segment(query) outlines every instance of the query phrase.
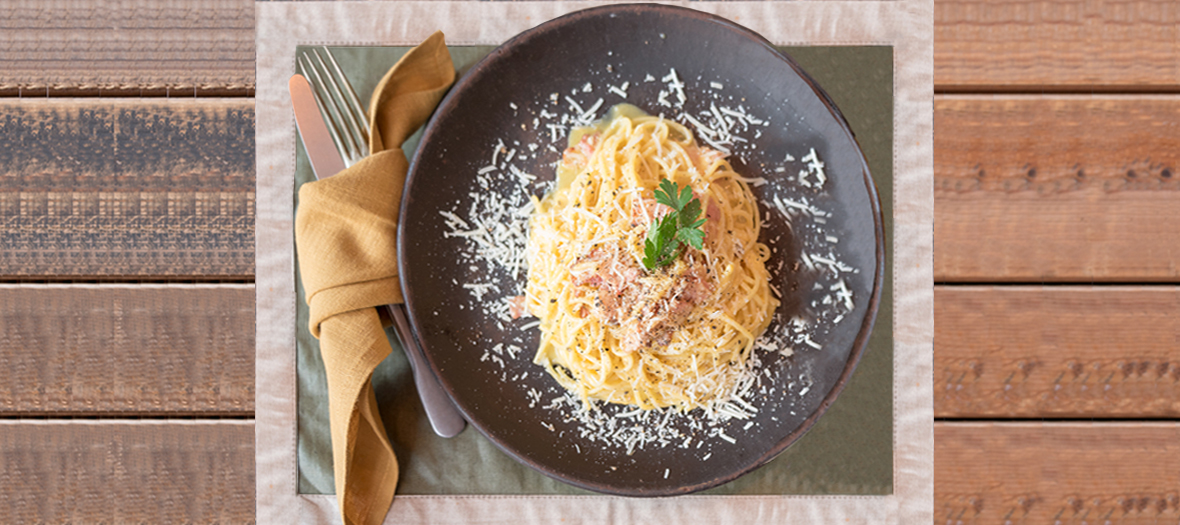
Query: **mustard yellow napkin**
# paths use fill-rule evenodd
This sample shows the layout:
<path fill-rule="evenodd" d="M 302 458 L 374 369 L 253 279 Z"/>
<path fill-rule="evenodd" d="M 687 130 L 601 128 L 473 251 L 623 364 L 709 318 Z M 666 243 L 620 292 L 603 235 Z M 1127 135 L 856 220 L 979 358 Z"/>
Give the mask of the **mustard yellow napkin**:
<path fill-rule="evenodd" d="M 301 186 L 295 226 L 300 269 L 309 307 L 311 331 L 319 340 L 327 375 L 336 490 L 344 524 L 381 524 L 392 502 L 400 470 L 382 423 L 370 379 L 374 368 L 392 351 L 375 307 L 403 301 L 397 275 L 396 252 L 396 223 L 408 162 L 400 146 L 410 134 L 424 123 L 454 80 L 455 72 L 441 32 L 437 32 L 402 58 L 379 82 L 369 108 L 371 155 L 342 173 Z"/>

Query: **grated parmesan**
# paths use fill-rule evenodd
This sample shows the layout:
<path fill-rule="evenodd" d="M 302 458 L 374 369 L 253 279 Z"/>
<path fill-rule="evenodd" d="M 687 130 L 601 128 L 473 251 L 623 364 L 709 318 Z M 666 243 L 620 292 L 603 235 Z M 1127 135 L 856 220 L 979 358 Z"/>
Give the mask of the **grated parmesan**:
<path fill-rule="evenodd" d="M 776 327 L 754 341 L 754 350 L 731 395 L 689 415 L 670 410 L 640 410 L 635 407 L 596 402 L 586 406 L 578 396 L 555 385 L 543 390 L 531 387 L 521 392 L 530 406 L 551 412 L 556 419 L 541 423 L 553 433 L 559 423 L 578 439 L 630 453 L 653 447 L 702 448 L 711 437 L 734 446 L 740 436 L 757 426 L 753 419 L 770 399 L 780 398 L 788 389 L 776 390 L 783 373 L 799 384 L 807 384 L 806 371 L 763 366 L 762 356 L 787 360 L 798 348 L 823 349 L 815 339 L 840 322 L 855 303 L 843 276 L 858 272 L 840 261 L 835 252 L 816 253 L 817 242 L 826 241 L 829 248 L 839 243 L 837 237 L 821 230 L 832 213 L 819 207 L 828 173 L 815 148 L 799 161 L 786 152 L 781 165 L 763 166 L 776 176 L 742 178 L 747 184 L 763 188 L 764 221 L 784 221 L 791 234 L 809 239 L 801 242 L 814 253 L 800 252 L 799 262 L 817 277 L 815 284 L 831 306 L 787 320 L 775 316 Z M 534 195 L 552 188 L 552 180 L 540 180 L 526 170 L 536 169 L 540 153 L 560 155 L 571 128 L 591 124 L 606 102 L 595 95 L 594 83 L 588 82 L 564 96 L 557 91 L 531 103 L 509 103 L 509 107 L 532 121 L 532 129 L 550 138 L 509 149 L 502 139 L 492 145 L 491 164 L 471 169 L 476 173 L 475 190 L 466 201 L 440 212 L 447 238 L 461 239 L 467 248 L 458 256 L 473 264 L 461 287 L 471 303 L 462 305 L 498 321 L 499 328 L 522 333 L 540 326 L 538 319 L 527 322 L 511 319 L 507 298 L 524 294 L 522 281 L 527 270 L 527 222 L 534 206 Z M 716 80 L 706 83 L 712 92 L 700 90 L 708 107 L 691 115 L 687 107 L 686 84 L 674 68 L 669 68 L 657 97 L 658 105 L 675 109 L 676 119 L 692 127 L 699 140 L 727 156 L 752 152 L 770 119 L 758 118 L 731 96 L 727 99 L 719 93 L 725 86 Z M 499 340 L 481 355 L 480 362 L 494 363 L 500 380 L 519 383 L 528 377 L 532 364 L 523 345 Z M 631 81 L 618 76 L 598 83 L 605 92 L 626 99 Z M 799 173 L 795 178 L 809 193 L 785 193 L 778 183 L 788 171 Z M 709 384 L 718 378 L 703 376 L 696 365 L 685 374 L 695 374 L 700 384 Z M 646 73 L 642 82 L 654 82 L 658 78 Z M 782 297 L 782 292 L 772 284 L 774 296 Z M 519 187 L 520 191 L 502 191 L 506 186 Z M 796 395 L 800 397 L 810 390 L 806 386 Z M 695 86 L 703 88 L 700 76 Z"/>

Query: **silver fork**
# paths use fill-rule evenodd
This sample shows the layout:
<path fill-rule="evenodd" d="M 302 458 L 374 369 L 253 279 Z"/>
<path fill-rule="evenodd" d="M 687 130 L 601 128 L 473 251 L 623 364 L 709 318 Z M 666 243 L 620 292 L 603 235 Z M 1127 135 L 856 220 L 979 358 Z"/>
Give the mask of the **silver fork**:
<path fill-rule="evenodd" d="M 330 134 L 348 168 L 369 154 L 369 150 L 367 142 L 370 130 L 369 123 L 363 106 L 359 101 L 352 86 L 327 47 L 321 47 L 310 52 L 304 51 L 297 61 L 297 69 L 311 84 L 319 108 L 329 129 Z M 321 49 L 328 58 L 326 63 L 320 52 Z"/>
<path fill-rule="evenodd" d="M 346 166 L 351 166 L 368 155 L 369 122 L 355 92 L 328 48 L 322 47 L 302 54 L 297 62 L 299 73 L 307 78 L 329 132 Z M 410 363 L 419 395 L 431 424 L 437 434 L 444 437 L 453 437 L 465 428 L 464 420 L 431 371 L 409 325 L 403 304 L 384 306 L 395 324 L 395 330 Z M 318 179 L 334 174 L 318 174 Z"/>

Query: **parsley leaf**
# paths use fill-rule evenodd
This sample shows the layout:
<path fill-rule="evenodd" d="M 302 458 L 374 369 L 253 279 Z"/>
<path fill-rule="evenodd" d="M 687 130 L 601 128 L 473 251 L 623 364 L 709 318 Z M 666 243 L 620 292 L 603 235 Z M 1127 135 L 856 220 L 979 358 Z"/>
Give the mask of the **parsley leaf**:
<path fill-rule="evenodd" d="M 654 191 L 654 196 L 657 202 L 664 204 L 678 211 L 682 207 L 677 196 L 678 194 L 678 185 L 668 179 L 663 179 Z"/>
<path fill-rule="evenodd" d="M 690 186 L 681 187 L 670 180 L 664 178 L 654 192 L 655 201 L 674 209 L 650 227 L 645 239 L 643 263 L 648 272 L 670 264 L 684 251 L 683 243 L 698 249 L 703 249 L 704 232 L 700 228 L 705 222 L 705 218 L 700 218 L 702 207 L 700 200 L 694 197 Z"/>
<path fill-rule="evenodd" d="M 677 239 L 690 245 L 699 250 L 703 248 L 704 231 L 697 229 L 692 229 L 686 228 L 678 230 L 676 235 Z"/>

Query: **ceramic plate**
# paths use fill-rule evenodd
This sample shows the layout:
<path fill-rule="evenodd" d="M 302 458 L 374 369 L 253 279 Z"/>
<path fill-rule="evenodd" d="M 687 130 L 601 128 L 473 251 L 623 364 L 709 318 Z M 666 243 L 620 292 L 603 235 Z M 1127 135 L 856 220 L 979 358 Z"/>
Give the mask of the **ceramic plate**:
<path fill-rule="evenodd" d="M 860 148 L 839 110 L 807 74 L 758 35 L 729 21 L 692 10 L 659 5 L 614 5 L 572 13 L 525 32 L 496 49 L 457 82 L 428 124 L 408 176 L 399 225 L 399 264 L 410 318 L 434 372 L 472 425 L 508 454 L 547 475 L 589 490 L 631 496 L 659 496 L 689 493 L 725 483 L 768 462 L 806 432 L 838 395 L 863 353 L 874 322 L 883 277 L 884 241 L 878 198 Z M 547 192 L 570 127 L 601 117 L 611 106 L 625 102 L 690 126 L 701 140 L 729 151 L 734 170 L 758 182 L 753 188 L 764 219 L 762 240 L 773 248 L 768 266 L 783 303 L 755 353 L 757 378 L 734 417 L 710 417 L 700 411 L 642 413 L 612 404 L 587 413 L 532 360 L 539 334 L 533 318 L 510 319 L 507 299 L 522 294 L 527 271 L 517 265 L 523 256 L 527 197 Z"/>

